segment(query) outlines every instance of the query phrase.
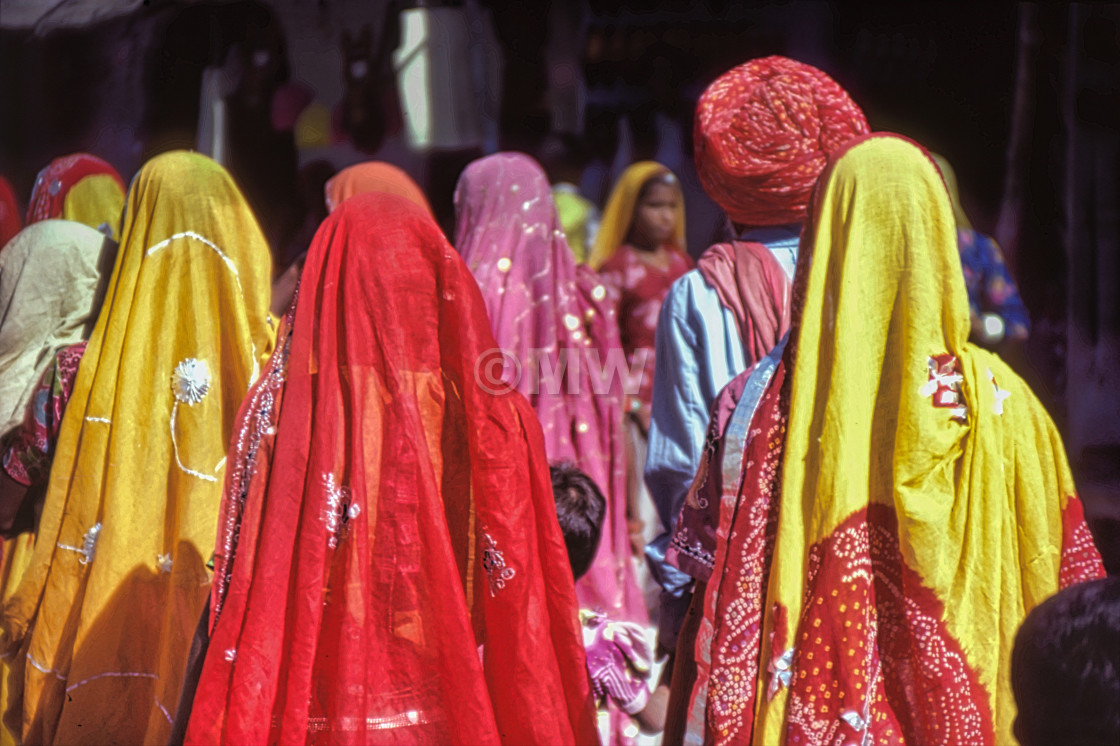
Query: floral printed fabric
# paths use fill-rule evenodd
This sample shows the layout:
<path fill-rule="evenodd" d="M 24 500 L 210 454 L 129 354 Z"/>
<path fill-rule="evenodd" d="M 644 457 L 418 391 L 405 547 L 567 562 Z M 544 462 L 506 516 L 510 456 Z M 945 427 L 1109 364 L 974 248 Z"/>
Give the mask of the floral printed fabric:
<path fill-rule="evenodd" d="M 1028 336 L 1030 327 L 1029 315 L 1022 301 L 1015 283 L 1005 264 L 999 247 L 994 240 L 971 229 L 958 228 L 958 244 L 971 312 L 975 317 L 985 313 L 994 313 L 1002 318 L 1006 326 L 1006 337 L 1016 339 L 1023 339 Z"/>
<path fill-rule="evenodd" d="M 15 481 L 26 486 L 34 486 L 46 481 L 50 473 L 50 466 L 62 421 L 63 414 L 77 375 L 79 365 L 87 343 L 83 341 L 61 349 L 42 377 L 33 397 L 24 424 L 4 438 L 2 462 L 5 472 Z"/>
<path fill-rule="evenodd" d="M 637 251 L 628 245 L 623 245 L 603 266 L 600 272 L 604 281 L 617 292 L 618 314 L 621 342 L 631 371 L 636 351 L 645 350 L 646 354 L 637 391 L 639 400 L 648 407 L 651 403 L 655 361 L 654 348 L 657 323 L 663 301 L 673 283 L 695 265 L 686 253 L 674 251 L 668 266 L 664 268 L 654 266 L 642 260 Z"/>

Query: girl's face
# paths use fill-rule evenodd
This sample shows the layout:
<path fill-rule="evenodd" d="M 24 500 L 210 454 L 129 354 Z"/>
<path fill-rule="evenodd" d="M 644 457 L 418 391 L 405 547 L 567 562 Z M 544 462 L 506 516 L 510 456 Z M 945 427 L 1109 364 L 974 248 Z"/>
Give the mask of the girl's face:
<path fill-rule="evenodd" d="M 633 221 L 630 232 L 630 242 L 639 247 L 653 249 L 669 242 L 673 235 L 681 199 L 678 189 L 674 186 L 663 183 L 655 182 L 646 188 L 635 209 Z"/>

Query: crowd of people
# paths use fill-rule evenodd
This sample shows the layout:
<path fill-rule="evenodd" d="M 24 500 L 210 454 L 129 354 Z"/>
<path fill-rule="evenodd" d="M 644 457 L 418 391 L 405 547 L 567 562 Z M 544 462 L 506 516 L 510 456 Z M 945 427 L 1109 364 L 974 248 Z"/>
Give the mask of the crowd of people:
<path fill-rule="evenodd" d="M 1027 384 L 983 343 L 1025 337 L 1030 323 L 994 243 L 967 223 L 948 164 L 905 136 L 872 131 L 858 104 L 825 72 L 784 57 L 750 60 L 715 80 L 696 104 L 695 171 L 734 229 L 728 240 L 689 256 L 681 185 L 670 168 L 645 160 L 624 171 L 601 211 L 524 152 L 498 152 L 470 163 L 457 180 L 453 241 L 440 231 L 425 193 L 402 169 L 375 161 L 346 168 L 325 182 L 321 222 L 292 266 L 275 268 L 266 235 L 226 169 L 201 154 L 175 150 L 150 159 L 127 185 L 111 165 L 87 153 L 57 159 L 38 175 L 24 223 L 11 190 L 0 180 L 0 601 L 0 743 L 508 743 L 632 743 L 644 732 L 672 744 L 1113 744 L 1120 736 L 1120 583 L 1104 576 L 1057 430 Z"/>

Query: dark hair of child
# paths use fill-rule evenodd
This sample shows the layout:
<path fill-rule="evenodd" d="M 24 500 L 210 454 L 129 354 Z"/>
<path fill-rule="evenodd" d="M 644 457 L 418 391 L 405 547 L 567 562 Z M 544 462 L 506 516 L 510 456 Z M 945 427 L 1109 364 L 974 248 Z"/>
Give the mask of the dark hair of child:
<path fill-rule="evenodd" d="M 1120 577 L 1109 577 L 1068 587 L 1045 601 L 1030 612 L 1018 631 L 1011 657 L 1012 686 L 1018 709 L 1013 732 L 1023 746 L 1091 746 L 1120 744 Z"/>
<path fill-rule="evenodd" d="M 599 543 L 606 509 L 606 501 L 600 489 L 588 475 L 571 464 L 564 463 L 549 466 L 558 519 L 567 549 L 573 576 L 576 580 L 588 571 L 595 557 Z"/>

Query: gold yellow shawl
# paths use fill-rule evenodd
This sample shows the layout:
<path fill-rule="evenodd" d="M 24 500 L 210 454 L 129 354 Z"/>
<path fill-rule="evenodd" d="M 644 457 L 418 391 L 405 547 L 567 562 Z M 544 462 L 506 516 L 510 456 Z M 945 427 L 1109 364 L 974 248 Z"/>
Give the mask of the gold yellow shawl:
<path fill-rule="evenodd" d="M 653 161 L 640 161 L 628 167 L 615 185 L 607 202 L 588 262 L 593 269 L 598 270 L 625 241 L 630 230 L 639 194 L 644 184 L 651 178 L 671 172 L 665 166 Z M 682 196 L 673 238 L 674 245 L 683 252 L 685 248 L 685 220 L 684 205 Z"/>
<path fill-rule="evenodd" d="M 883 505 L 897 521 L 897 546 L 904 564 L 903 577 L 918 578 L 928 592 L 910 585 L 906 599 L 931 592 L 943 609 L 931 613 L 956 641 L 988 702 L 996 744 L 1012 743 L 1011 726 L 1015 711 L 1008 678 L 1012 640 L 1025 612 L 1058 589 L 1063 536 L 1062 511 L 1074 497 L 1074 486 L 1058 433 L 1032 392 L 999 358 L 968 343 L 969 308 L 958 256 L 953 209 L 936 167 L 919 147 L 899 137 L 875 136 L 853 146 L 821 178 L 806 240 L 811 241 L 811 263 L 799 267 L 795 298 L 802 307 L 790 374 L 788 422 L 781 476 L 781 503 L 767 596 L 760 671 L 755 700 L 755 744 L 780 744 L 792 725 L 810 729 L 803 716 L 814 691 L 795 703 L 798 677 L 824 675 L 824 663 L 805 659 L 815 633 L 808 603 L 828 605 L 829 599 L 806 599 L 807 582 L 824 562 L 843 562 L 836 530 Z M 831 702 L 824 707 L 834 732 L 858 743 L 867 715 L 878 706 L 870 700 Z M 778 659 L 783 646 L 773 641 L 786 641 L 794 656 L 793 688 L 778 674 L 790 664 Z M 954 356 L 957 364 L 931 370 L 931 357 Z M 875 670 L 859 671 L 873 687 Z M 813 549 L 833 547 L 823 561 Z M 830 586 L 832 597 L 846 590 L 841 583 Z M 889 595 L 887 586 L 876 585 L 880 599 Z M 880 645 L 890 631 L 878 629 Z M 916 718 L 920 707 L 903 708 Z"/>
<path fill-rule="evenodd" d="M 120 230 L 120 215 L 126 198 L 118 182 L 113 176 L 105 174 L 95 174 L 84 178 L 72 187 L 65 198 L 62 218 L 85 224 L 97 229 L 107 226 L 113 239 L 119 238 Z"/>
<path fill-rule="evenodd" d="M 24 675 L 22 692 L 15 686 L 5 717 L 28 743 L 164 743 L 176 708 L 190 640 L 208 592 L 207 560 L 214 545 L 226 450 L 236 412 L 272 343 L 268 317 L 271 272 L 269 250 L 255 219 L 229 175 L 215 162 L 194 153 L 172 152 L 153 159 L 138 174 L 129 191 L 120 249 L 104 306 L 85 353 L 63 422 L 34 554 L 17 592 L 5 603 L 0 621 L 6 651 L 15 652 L 14 676 Z"/>

